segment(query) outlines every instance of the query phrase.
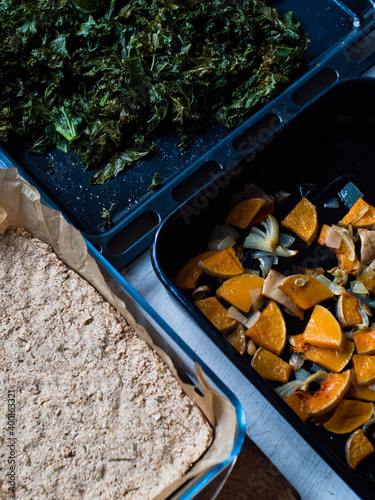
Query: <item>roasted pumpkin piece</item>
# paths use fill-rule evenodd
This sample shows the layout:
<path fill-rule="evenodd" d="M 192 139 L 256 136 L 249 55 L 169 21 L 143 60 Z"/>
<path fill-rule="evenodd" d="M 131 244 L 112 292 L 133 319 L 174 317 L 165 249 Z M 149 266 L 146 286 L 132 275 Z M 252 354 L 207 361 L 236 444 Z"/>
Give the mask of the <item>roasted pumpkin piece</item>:
<path fill-rule="evenodd" d="M 372 267 L 369 266 L 364 269 L 358 277 L 358 281 L 362 282 L 367 289 L 372 293 L 375 293 L 375 272 Z"/>
<path fill-rule="evenodd" d="M 319 228 L 317 209 L 307 198 L 303 197 L 300 201 L 281 222 L 282 225 L 292 231 L 310 246 L 317 236 Z"/>
<path fill-rule="evenodd" d="M 286 277 L 273 269 L 271 269 L 268 274 L 264 282 L 263 289 L 263 295 L 267 298 L 276 302 L 284 307 L 288 313 L 299 318 L 303 321 L 304 315 L 304 311 L 299 307 L 295 303 L 291 298 L 280 289 L 278 288 L 278 284 Z"/>
<path fill-rule="evenodd" d="M 334 296 L 333 292 L 324 284 L 317 279 L 311 276 L 307 276 L 303 274 L 296 274 L 287 277 L 278 283 L 278 288 L 290 297 L 297 306 L 304 310 L 309 309 L 322 302 Z"/>
<path fill-rule="evenodd" d="M 252 304 L 251 290 L 262 288 L 264 281 L 262 277 L 250 274 L 242 274 L 226 280 L 217 290 L 216 293 L 217 297 L 225 300 L 232 305 L 245 312 L 249 312 Z"/>
<path fill-rule="evenodd" d="M 333 250 L 340 250 L 343 242 L 343 237 L 344 233 L 342 228 L 338 228 L 338 226 L 326 226 L 325 224 L 321 231 L 318 239 L 318 243 L 325 245 Z M 324 242 L 323 240 L 324 237 Z"/>
<path fill-rule="evenodd" d="M 358 429 L 351 434 L 346 443 L 345 450 L 346 460 L 350 468 L 356 469 L 360 462 L 361 462 L 375 451 L 374 447 L 370 441 L 365 435 L 361 429 Z"/>
<path fill-rule="evenodd" d="M 250 198 L 243 201 L 238 204 L 231 210 L 226 219 L 226 224 L 230 224 L 234 226 L 239 227 L 243 229 L 247 229 L 251 225 L 253 220 L 258 213 L 261 208 L 265 203 L 265 200 L 260 198 Z"/>
<path fill-rule="evenodd" d="M 341 351 L 332 349 L 320 348 L 307 343 L 304 338 L 304 334 L 288 337 L 291 344 L 291 351 L 302 354 L 305 360 L 308 360 L 316 363 L 328 370 L 336 373 L 342 371 L 347 365 L 351 359 L 354 351 L 354 342 L 344 339 Z"/>
<path fill-rule="evenodd" d="M 340 324 L 343 328 L 348 328 L 353 327 L 362 323 L 363 321 L 362 316 L 359 309 L 360 305 L 359 300 L 355 296 L 348 292 L 345 292 L 339 296 L 337 304 L 337 314 L 338 320 Z"/>
<path fill-rule="evenodd" d="M 324 414 L 331 410 L 341 402 L 350 385 L 351 374 L 350 369 L 341 373 L 331 373 L 326 380 L 322 382 L 319 389 L 308 401 L 308 413 L 312 416 L 319 416 Z"/>
<path fill-rule="evenodd" d="M 353 361 L 354 371 L 356 376 L 356 380 L 358 385 L 367 385 L 371 384 L 375 382 L 375 355 L 354 354 L 352 359 Z"/>
<path fill-rule="evenodd" d="M 250 225 L 254 225 L 259 224 L 267 219 L 267 217 L 273 213 L 274 207 L 274 197 L 270 195 L 270 201 L 265 203 L 260 209 L 253 219 Z"/>
<path fill-rule="evenodd" d="M 211 251 L 200 254 L 189 260 L 178 272 L 174 280 L 174 282 L 179 289 L 184 290 L 195 290 L 198 281 L 203 274 L 203 271 L 199 268 L 198 263 L 202 260 L 215 254 L 216 252 Z"/>
<path fill-rule="evenodd" d="M 371 330 L 373 331 L 369 331 L 358 333 L 354 336 L 354 341 L 356 349 L 357 354 L 366 354 L 368 355 L 375 354 L 375 331 Z"/>
<path fill-rule="evenodd" d="M 284 383 L 288 382 L 292 371 L 291 365 L 283 360 L 278 356 L 262 347 L 259 347 L 252 358 L 251 365 L 260 376 L 266 380 Z"/>
<path fill-rule="evenodd" d="M 326 234 L 328 229 L 330 226 L 326 224 L 323 224 L 320 231 L 319 235 L 318 240 L 317 240 L 320 245 L 323 246 L 325 245 Z"/>
<path fill-rule="evenodd" d="M 350 225 L 354 228 L 367 228 L 372 227 L 375 223 L 375 207 L 367 203 L 363 198 L 359 198 L 354 204 L 349 211 L 340 222 L 343 225 L 348 226 Z"/>
<path fill-rule="evenodd" d="M 319 235 L 318 242 L 321 246 L 327 245 L 335 254 L 338 260 L 338 268 L 350 274 L 356 274 L 359 266 L 359 261 L 355 251 L 354 244 L 349 247 L 342 237 L 342 236 L 346 230 L 345 230 L 336 226 L 334 230 L 331 226 L 324 224 Z M 336 234 L 336 238 L 332 238 L 332 234 Z M 350 239 L 348 236 L 348 242 Z"/>
<path fill-rule="evenodd" d="M 344 434 L 352 432 L 360 427 L 372 417 L 374 407 L 373 403 L 356 400 L 346 399 L 344 398 L 338 405 L 330 419 L 323 424 L 324 429 L 337 434 Z"/>
<path fill-rule="evenodd" d="M 309 417 L 308 408 L 308 402 L 312 395 L 312 394 L 307 392 L 301 391 L 297 391 L 292 394 L 284 399 L 284 400 L 293 410 L 301 419 L 302 421 L 306 421 Z"/>
<path fill-rule="evenodd" d="M 240 354 L 242 355 L 245 353 L 247 345 L 247 341 L 245 333 L 245 330 L 242 324 L 238 324 L 233 332 L 228 335 L 227 339 Z"/>
<path fill-rule="evenodd" d="M 205 258 L 199 261 L 198 265 L 201 270 L 207 274 L 214 277 L 227 279 L 238 275 L 242 274 L 244 270 L 242 265 L 235 253 L 234 249 L 230 247 Z"/>
<path fill-rule="evenodd" d="M 350 386 L 346 395 L 346 396 L 350 398 L 359 399 L 367 401 L 375 402 L 375 390 L 367 386 L 360 386 L 353 382 L 353 379 L 352 382 Z"/>
<path fill-rule="evenodd" d="M 194 302 L 195 305 L 207 318 L 221 333 L 226 333 L 232 330 L 237 326 L 238 322 L 232 318 L 229 317 L 226 309 L 219 301 L 216 297 L 209 297 L 204 299 L 198 300 Z"/>
<path fill-rule="evenodd" d="M 349 274 L 356 274 L 359 266 L 359 261 L 356 253 L 353 258 L 351 250 L 345 242 L 343 242 L 339 250 L 334 250 L 335 253 L 338 260 L 338 267 Z"/>
<path fill-rule="evenodd" d="M 339 350 L 341 351 L 343 346 L 344 336 L 340 325 L 332 313 L 326 308 L 318 304 L 314 308 L 309 320 L 303 333 L 304 341 L 314 346 L 321 348 Z"/>
<path fill-rule="evenodd" d="M 260 315 L 256 323 L 246 330 L 246 336 L 250 338 L 255 344 L 266 349 L 279 356 L 285 347 L 286 339 L 286 324 L 282 313 L 280 309 L 274 301 L 270 301 Z"/>

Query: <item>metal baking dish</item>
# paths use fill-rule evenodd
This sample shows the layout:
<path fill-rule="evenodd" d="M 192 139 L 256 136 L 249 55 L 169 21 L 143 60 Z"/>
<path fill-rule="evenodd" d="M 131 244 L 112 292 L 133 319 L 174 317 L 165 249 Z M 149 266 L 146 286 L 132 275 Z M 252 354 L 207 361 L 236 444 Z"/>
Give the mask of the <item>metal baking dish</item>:
<path fill-rule="evenodd" d="M 263 380 L 250 366 L 250 358 L 242 357 L 199 311 L 194 305 L 191 294 L 180 292 L 173 283 L 177 271 L 191 258 L 206 250 L 207 239 L 215 225 L 223 223 L 230 209 L 230 199 L 242 190 L 246 183 L 253 182 L 271 195 L 279 189 L 288 192 L 292 195 L 275 209 L 275 216 L 279 221 L 304 195 L 317 206 L 320 225 L 336 223 L 348 210 L 339 194 L 351 182 L 359 189 L 370 204 L 375 204 L 375 152 L 373 147 L 375 134 L 375 80 L 371 78 L 356 78 L 338 84 L 312 103 L 269 138 L 268 143 L 253 148 L 251 158 L 218 177 L 168 216 L 156 233 L 152 249 L 153 266 L 159 278 L 169 291 L 202 328 L 202 335 L 208 335 L 245 376 L 249 379 L 280 413 L 362 499 L 375 499 L 375 455 L 369 458 L 354 472 L 347 467 L 344 450 L 347 435 L 333 435 L 313 424 L 303 423 L 274 391 L 272 385 Z M 293 247 L 300 251 L 293 259 L 279 259 L 279 264 L 275 269 L 284 274 L 299 272 L 299 266 L 312 268 L 320 266 L 329 269 L 337 265 L 337 261 L 330 251 L 326 251 L 316 242 L 309 247 L 296 241 Z M 302 333 L 305 324 L 285 314 L 288 335 Z M 339 203 L 339 208 L 332 208 L 330 201 L 336 199 Z M 288 359 L 286 350 L 283 355 Z"/>
<path fill-rule="evenodd" d="M 301 23 L 302 32 L 308 33 L 311 42 L 305 57 L 306 71 L 296 82 L 232 133 L 220 126 L 211 126 L 195 135 L 188 151 L 180 155 L 176 134 L 166 130 L 157 140 L 159 152 L 150 159 L 143 161 L 103 186 L 89 186 L 88 180 L 92 172 L 85 171 L 74 156 L 57 150 L 48 155 L 41 157 L 28 153 L 28 143 L 20 140 L 6 146 L 6 152 L 0 148 L 0 161 L 17 165 L 22 173 L 43 192 L 106 258 L 119 270 L 135 258 L 150 245 L 156 226 L 166 215 L 189 197 L 195 189 L 210 181 L 212 175 L 229 168 L 233 162 L 237 162 L 249 153 L 249 144 L 241 139 L 248 130 L 254 127 L 268 128 L 266 136 L 277 130 L 283 123 L 301 110 L 313 99 L 335 83 L 344 79 L 349 75 L 354 76 L 361 74 L 373 64 L 375 58 L 372 53 L 375 43 L 372 33 L 375 28 L 375 5 L 373 0 L 316 0 L 312 2 L 293 0 L 280 0 L 271 2 L 282 12 L 293 10 Z M 103 208 L 109 208 L 112 202 L 116 202 L 113 216 L 114 226 L 106 231 L 100 213 Z M 161 174 L 163 187 L 155 194 L 148 188 L 155 170 Z M 261 141 L 265 138 L 258 135 L 255 140 Z M 54 165 L 51 170 L 51 159 Z"/>
<path fill-rule="evenodd" d="M 84 243 L 77 231 L 73 236 L 76 246 L 67 249 L 62 259 L 68 263 L 72 262 L 71 267 L 77 266 L 89 281 L 95 276 L 100 290 L 104 290 L 104 296 L 109 290 L 126 305 L 127 310 L 138 325 L 145 329 L 155 347 L 161 349 L 172 362 L 175 370 L 183 383 L 191 386 L 192 390 L 201 395 L 204 389 L 196 370 L 197 364 L 201 368 L 207 384 L 226 401 L 224 413 L 228 411 L 226 425 L 231 437 L 227 455 L 219 455 L 224 458 L 221 463 L 217 460 L 209 463 L 201 472 L 196 474 L 189 480 L 185 480 L 179 488 L 167 497 L 171 500 L 196 498 L 197 493 L 204 495 L 207 488 L 215 498 L 233 467 L 241 450 L 246 431 L 245 415 L 239 400 L 228 388 L 180 338 L 148 304 L 90 243 L 86 241 L 88 253 L 94 258 L 100 269 L 99 273 L 87 256 Z M 9 220 L 25 220 L 24 228 L 33 232 L 30 226 L 39 231 L 39 224 L 42 228 L 38 236 L 48 242 L 56 252 L 67 244 L 62 237 L 52 236 L 56 225 L 67 234 L 73 234 L 65 221 L 59 222 L 59 214 L 54 210 L 49 211 L 48 203 L 41 192 L 34 189 L 30 191 L 29 187 L 15 169 L 1 170 L 2 188 L 0 203 L 3 207 L 12 207 L 13 212 L 8 208 Z M 222 447 L 224 439 L 227 444 L 228 436 L 223 432 L 217 432 L 214 438 Z M 100 272 L 106 282 L 102 283 Z M 48 207 L 43 206 L 40 201 Z"/>

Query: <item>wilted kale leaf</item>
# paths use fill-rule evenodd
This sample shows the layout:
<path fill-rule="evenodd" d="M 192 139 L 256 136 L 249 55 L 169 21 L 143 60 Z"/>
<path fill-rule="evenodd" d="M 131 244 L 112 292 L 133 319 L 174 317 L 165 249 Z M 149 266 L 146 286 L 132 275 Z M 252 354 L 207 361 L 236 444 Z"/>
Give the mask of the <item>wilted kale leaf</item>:
<path fill-rule="evenodd" d="M 91 184 L 102 183 L 116 176 L 125 168 L 155 149 L 153 139 L 161 123 L 173 124 L 181 140 L 181 147 L 185 149 L 192 134 L 204 125 L 217 120 L 232 130 L 289 84 L 296 76 L 308 43 L 307 37 L 299 34 L 299 24 L 290 12 L 281 17 L 276 9 L 259 0 L 224 0 L 206 1 L 184 0 L 117 0 L 59 0 L 43 1 L 1 0 L 0 5 L 0 140 L 6 142 L 11 131 L 31 137 L 34 142 L 32 152 L 42 154 L 55 146 L 64 151 L 75 149 L 88 169 L 105 165 L 91 177 Z"/>

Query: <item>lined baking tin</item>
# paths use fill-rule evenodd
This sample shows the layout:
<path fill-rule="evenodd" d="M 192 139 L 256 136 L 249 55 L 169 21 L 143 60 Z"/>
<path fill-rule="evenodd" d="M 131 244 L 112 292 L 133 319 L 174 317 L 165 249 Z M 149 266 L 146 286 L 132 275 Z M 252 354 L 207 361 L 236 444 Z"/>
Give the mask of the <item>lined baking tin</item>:
<path fill-rule="evenodd" d="M 5 146 L 6 151 L 0 148 L 0 166 L 18 166 L 19 170 L 50 199 L 53 203 L 117 269 L 121 269 L 149 247 L 157 225 L 173 210 L 209 181 L 213 175 L 229 169 L 232 164 L 247 156 L 252 145 L 240 139 L 247 131 L 255 128 L 262 130 L 268 129 L 265 135 L 271 135 L 287 120 L 296 114 L 318 95 L 349 75 L 354 76 L 361 74 L 375 62 L 372 52 L 375 45 L 375 5 L 373 0 L 316 0 L 312 2 L 296 0 L 280 0 L 272 2 L 282 13 L 292 10 L 301 24 L 302 32 L 309 34 L 310 45 L 305 56 L 306 71 L 296 82 L 237 129 L 231 132 L 219 125 L 207 127 L 195 135 L 187 152 L 180 155 L 177 136 L 169 130 L 165 130 L 157 139 L 158 152 L 150 159 L 139 161 L 136 165 L 103 186 L 89 186 L 89 178 L 93 172 L 84 170 L 76 156 L 56 150 L 43 157 L 28 153 L 29 143 L 18 138 L 16 142 Z M 112 229 L 105 228 L 100 213 L 103 208 L 108 208 L 115 202 Z M 148 187 L 156 170 L 161 174 L 162 188 L 154 194 Z M 255 140 L 262 141 L 266 138 L 259 134 Z"/>
<path fill-rule="evenodd" d="M 16 219 L 20 225 L 25 218 L 25 228 L 33 233 L 41 228 L 38 237 L 48 242 L 54 251 L 67 247 L 62 260 L 82 274 L 88 281 L 93 280 L 98 286 L 97 290 L 106 297 L 107 290 L 125 304 L 127 311 L 138 326 L 144 328 L 156 349 L 160 348 L 172 363 L 177 375 L 184 384 L 189 385 L 200 397 L 205 391 L 204 386 L 209 386 L 226 401 L 226 408 L 230 410 L 231 419 L 226 424 L 232 438 L 228 447 L 228 433 L 220 432 L 214 433 L 214 442 L 227 446 L 227 452 L 221 455 L 223 461 L 210 462 L 201 472 L 183 480 L 178 488 L 168 496 L 168 500 L 194 499 L 198 493 L 204 495 L 207 489 L 216 496 L 233 468 L 242 447 L 246 431 L 245 415 L 239 400 L 229 389 L 180 338 L 148 304 L 90 243 L 79 237 L 79 232 L 74 236 L 67 223 L 61 224 L 59 212 L 43 210 L 43 205 L 49 205 L 41 192 L 35 189 L 29 190 L 27 185 L 17 173 L 16 169 L 9 169 L 0 176 L 4 183 L 2 191 L 3 208 L 11 206 L 16 213 L 9 212 L 9 224 L 13 224 Z M 93 266 L 89 258 L 91 254 L 99 268 L 100 274 Z M 57 235 L 63 230 L 67 232 L 64 238 Z M 19 199 L 13 198 L 14 193 L 21 195 Z M 100 272 L 105 282 L 105 287 L 101 282 Z M 29 219 L 23 215 L 28 211 Z M 75 245 L 69 248 L 73 240 Z M 214 428 L 217 423 L 211 422 Z M 70 237 L 69 244 L 65 240 Z M 198 364 L 201 370 L 196 370 Z M 12 199 L 7 194 L 11 193 Z M 200 373 L 202 370 L 203 380 Z"/>
<path fill-rule="evenodd" d="M 130 313 L 138 324 L 143 326 L 155 344 L 163 350 L 169 356 L 181 379 L 195 386 L 199 393 L 199 382 L 196 375 L 195 368 L 196 363 L 201 367 L 209 385 L 229 400 L 235 409 L 236 417 L 236 435 L 233 447 L 228 457 L 224 462 L 212 467 L 206 472 L 189 481 L 167 499 L 170 500 L 191 500 L 201 494 L 204 499 L 205 492 L 209 491 L 210 495 L 218 493 L 232 470 L 243 445 L 246 432 L 246 418 L 241 404 L 237 398 L 230 390 L 210 369 L 179 336 L 155 311 L 109 262 L 104 258 L 90 242 L 86 241 L 89 253 L 94 257 L 104 274 L 108 275 L 116 294 L 119 286 L 121 290 L 121 297 L 124 301 Z"/>
<path fill-rule="evenodd" d="M 157 231 L 152 248 L 152 259 L 154 268 L 159 278 L 167 289 L 202 328 L 202 335 L 207 335 L 280 413 L 301 435 L 348 485 L 363 499 L 375 499 L 375 454 L 368 458 L 354 473 L 346 464 L 344 449 L 347 435 L 334 435 L 315 425 L 303 422 L 274 391 L 272 385 L 261 378 L 250 366 L 250 358 L 242 357 L 194 305 L 191 295 L 178 290 L 173 281 L 178 270 L 191 258 L 205 251 L 209 235 L 215 226 L 224 222 L 230 210 L 230 199 L 243 189 L 246 183 L 253 182 L 271 195 L 278 190 L 289 192 L 291 196 L 281 204 L 275 216 L 279 221 L 304 195 L 317 206 L 320 228 L 323 223 L 334 224 L 349 210 L 339 193 L 345 192 L 348 184 L 352 182 L 370 204 L 375 204 L 375 152 L 374 148 L 375 128 L 375 80 L 371 78 L 356 78 L 338 84 L 306 108 L 282 127 L 265 143 L 253 149 L 251 158 L 218 177 L 209 185 L 170 214 Z M 293 248 L 300 251 L 293 259 L 279 259 L 279 265 L 274 268 L 285 275 L 299 272 L 299 266 L 305 267 L 330 269 L 337 265 L 336 257 L 315 242 L 309 247 L 297 238 Z M 300 334 L 304 329 L 304 323 L 285 314 L 288 335 Z M 336 200 L 339 208 L 333 208 L 332 200 Z M 288 346 L 283 357 L 289 359 Z"/>

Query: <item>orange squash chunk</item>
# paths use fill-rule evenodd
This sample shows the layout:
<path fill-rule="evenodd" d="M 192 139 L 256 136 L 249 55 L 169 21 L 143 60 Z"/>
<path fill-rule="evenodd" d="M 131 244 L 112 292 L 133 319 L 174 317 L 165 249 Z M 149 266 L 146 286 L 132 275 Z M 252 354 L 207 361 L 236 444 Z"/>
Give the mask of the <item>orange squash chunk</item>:
<path fill-rule="evenodd" d="M 309 309 L 322 302 L 334 296 L 333 292 L 325 285 L 317 279 L 311 276 L 307 276 L 303 274 L 296 274 L 284 278 L 277 286 L 294 301 L 297 306 L 304 310 Z"/>
<path fill-rule="evenodd" d="M 351 434 L 346 443 L 345 450 L 346 459 L 348 464 L 350 468 L 355 469 L 359 464 L 361 462 L 375 451 L 374 447 L 367 437 L 360 428 Z"/>
<path fill-rule="evenodd" d="M 337 313 L 338 319 L 340 323 L 343 328 L 347 328 L 355 326 L 361 324 L 363 321 L 361 314 L 359 310 L 359 300 L 355 296 L 348 292 L 344 292 L 341 296 L 340 294 L 337 304 Z"/>
<path fill-rule="evenodd" d="M 375 380 L 375 355 L 353 354 L 353 361 L 354 371 L 356 376 L 356 380 L 359 385 L 367 385 L 372 384 Z"/>
<path fill-rule="evenodd" d="M 286 324 L 282 313 L 280 309 L 274 301 L 270 301 L 262 312 L 254 325 L 247 329 L 246 334 L 255 344 L 266 349 L 279 356 L 284 348 L 286 341 Z"/>
<path fill-rule="evenodd" d="M 339 404 L 343 398 L 350 385 L 351 372 L 348 370 L 342 373 L 331 373 L 326 380 L 321 383 L 320 388 L 308 401 L 308 413 L 312 416 L 319 416 L 325 414 Z"/>
<path fill-rule="evenodd" d="M 343 270 L 350 274 L 354 274 L 357 272 L 359 261 L 356 254 L 353 261 L 351 258 L 351 253 L 346 243 L 343 240 L 339 249 L 334 251 L 338 260 L 338 268 Z"/>
<path fill-rule="evenodd" d="M 312 395 L 312 394 L 302 391 L 297 391 L 292 394 L 284 399 L 284 400 L 293 410 L 301 419 L 302 421 L 306 421 L 309 417 L 308 408 L 308 402 Z"/>
<path fill-rule="evenodd" d="M 282 290 L 278 288 L 278 284 L 285 278 L 283 275 L 271 268 L 265 280 L 263 288 L 263 295 L 267 298 L 276 302 L 280 305 L 283 306 L 288 313 L 299 318 L 303 321 L 304 315 L 304 311 L 296 305 L 292 299 L 285 294 Z"/>
<path fill-rule="evenodd" d="M 273 213 L 274 207 L 274 198 L 275 197 L 271 196 L 269 197 L 271 201 L 268 203 L 266 202 L 260 209 L 256 215 L 251 222 L 251 226 L 258 224 L 259 224 L 264 221 L 267 217 Z"/>
<path fill-rule="evenodd" d="M 375 207 L 369 204 L 362 199 L 364 198 L 359 198 L 354 204 L 349 211 L 344 217 L 341 222 L 342 224 L 347 226 L 351 225 L 353 228 L 367 228 L 372 227 L 375 223 Z"/>
<path fill-rule="evenodd" d="M 288 382 L 292 371 L 292 366 L 273 353 L 261 347 L 259 347 L 253 357 L 251 363 L 251 365 L 260 376 L 266 380 L 284 383 Z"/>
<path fill-rule="evenodd" d="M 201 270 L 207 274 L 215 277 L 227 279 L 228 278 L 239 275 L 243 273 L 243 267 L 241 263 L 235 253 L 234 249 L 230 247 L 214 254 L 199 261 L 198 265 Z"/>
<path fill-rule="evenodd" d="M 343 399 L 338 405 L 330 419 L 323 424 L 324 429 L 337 434 L 344 434 L 352 432 L 360 427 L 372 417 L 374 407 L 373 403 L 355 400 Z"/>
<path fill-rule="evenodd" d="M 351 253 L 347 245 L 344 240 L 342 240 L 338 249 L 330 248 L 335 254 L 338 260 L 338 267 L 343 270 L 350 274 L 356 274 L 358 266 L 359 263 L 357 255 L 355 256 L 354 260 L 351 260 Z M 326 235 L 327 231 L 330 226 L 324 224 L 319 235 L 318 242 L 320 245 L 324 246 L 325 244 Z"/>
<path fill-rule="evenodd" d="M 352 382 L 350 386 L 346 395 L 347 397 L 364 400 L 367 401 L 375 402 L 375 390 L 370 388 L 366 386 L 360 386 L 356 384 Z"/>
<path fill-rule="evenodd" d="M 255 198 L 251 198 L 243 201 L 238 204 L 231 210 L 226 219 L 226 224 L 230 224 L 234 226 L 239 227 L 243 229 L 247 229 L 251 225 L 253 220 L 260 210 L 265 203 L 265 199 Z"/>
<path fill-rule="evenodd" d="M 211 251 L 203 253 L 189 260 L 178 272 L 174 280 L 175 285 L 182 290 L 195 290 L 198 281 L 203 274 L 203 271 L 199 268 L 198 263 L 202 260 L 213 255 L 218 252 Z"/>
<path fill-rule="evenodd" d="M 217 297 L 225 300 L 232 305 L 245 312 L 249 312 L 252 305 L 252 300 L 250 291 L 258 288 L 262 288 L 264 281 L 262 277 L 255 275 L 247 274 L 243 274 L 229 279 L 222 284 L 217 290 L 216 293 Z"/>
<path fill-rule="evenodd" d="M 216 297 L 208 297 L 210 298 L 201 299 L 194 302 L 196 306 L 207 318 L 221 333 L 225 333 L 231 331 L 237 326 L 238 322 L 232 318 L 229 317 L 226 309 L 219 301 Z"/>
<path fill-rule="evenodd" d="M 362 282 L 367 289 L 372 293 L 375 293 L 375 273 L 373 269 L 369 267 L 368 267 L 363 270 L 361 274 L 359 275 L 358 280 Z"/>
<path fill-rule="evenodd" d="M 247 344 L 247 341 L 244 327 L 240 324 L 238 324 L 234 331 L 228 335 L 227 339 L 242 356 L 245 352 Z"/>
<path fill-rule="evenodd" d="M 342 371 L 344 369 L 351 359 L 354 351 L 354 342 L 344 339 L 341 351 L 332 349 L 319 348 L 308 343 L 304 340 L 304 334 L 299 334 L 290 338 L 292 352 L 301 353 L 304 357 L 304 359 L 314 362 L 320 365 L 324 368 L 335 373 Z"/>
<path fill-rule="evenodd" d="M 357 333 L 354 337 L 354 342 L 356 349 L 357 354 L 366 354 L 368 355 L 375 354 L 375 331 L 369 331 L 365 332 Z"/>
<path fill-rule="evenodd" d="M 339 323 L 330 311 L 326 308 L 318 304 L 314 308 L 309 320 L 303 333 L 305 342 L 320 348 L 342 350 L 342 348 L 344 337 Z"/>
<path fill-rule="evenodd" d="M 323 224 L 321 228 L 321 230 L 319 234 L 318 240 L 317 240 L 320 245 L 323 246 L 325 245 L 325 241 L 327 230 L 330 226 L 326 224 Z"/>
<path fill-rule="evenodd" d="M 319 227 L 317 210 L 315 206 L 307 199 L 304 196 L 300 201 L 281 222 L 283 226 L 291 230 L 310 246 L 317 236 Z"/>

